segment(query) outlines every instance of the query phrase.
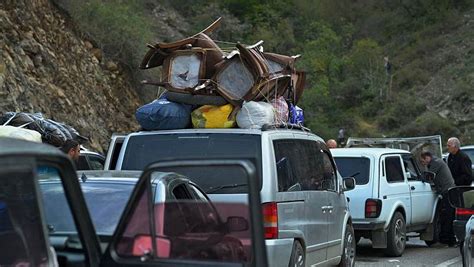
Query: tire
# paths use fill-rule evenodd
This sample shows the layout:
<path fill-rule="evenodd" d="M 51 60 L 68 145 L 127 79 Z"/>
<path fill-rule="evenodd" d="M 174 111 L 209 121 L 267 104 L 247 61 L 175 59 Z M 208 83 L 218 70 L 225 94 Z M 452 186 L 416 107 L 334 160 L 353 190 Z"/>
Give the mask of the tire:
<path fill-rule="evenodd" d="M 290 267 L 296 267 L 305 266 L 305 252 L 300 242 L 298 241 L 294 241 L 293 247 L 290 259 L 289 266 Z"/>
<path fill-rule="evenodd" d="M 355 266 L 356 246 L 356 239 L 352 225 L 348 224 L 346 227 L 346 230 L 344 240 L 344 244 L 342 257 L 341 261 L 338 266 L 341 267 L 351 267 Z"/>
<path fill-rule="evenodd" d="M 441 225 L 439 215 L 439 209 L 437 209 L 436 213 L 433 220 L 433 240 L 424 240 L 427 246 L 430 247 L 435 244 L 439 242 L 439 237 L 441 229 Z"/>
<path fill-rule="evenodd" d="M 398 257 L 402 255 L 404 251 L 406 244 L 406 225 L 405 220 L 403 216 L 400 212 L 395 212 L 390 223 L 390 227 L 387 233 L 387 247 L 385 250 L 385 255 L 393 257 Z"/>

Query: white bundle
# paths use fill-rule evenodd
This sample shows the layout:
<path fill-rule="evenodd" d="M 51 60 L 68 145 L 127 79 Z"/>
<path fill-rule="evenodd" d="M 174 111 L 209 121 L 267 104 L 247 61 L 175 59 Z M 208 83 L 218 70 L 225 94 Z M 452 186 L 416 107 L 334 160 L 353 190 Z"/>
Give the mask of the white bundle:
<path fill-rule="evenodd" d="M 250 101 L 248 102 L 244 102 L 241 109 L 237 114 L 236 119 L 237 123 L 240 128 L 253 129 L 259 129 L 263 127 L 261 126 L 274 124 L 275 118 L 275 111 L 272 105 L 265 102 L 260 102 Z"/>

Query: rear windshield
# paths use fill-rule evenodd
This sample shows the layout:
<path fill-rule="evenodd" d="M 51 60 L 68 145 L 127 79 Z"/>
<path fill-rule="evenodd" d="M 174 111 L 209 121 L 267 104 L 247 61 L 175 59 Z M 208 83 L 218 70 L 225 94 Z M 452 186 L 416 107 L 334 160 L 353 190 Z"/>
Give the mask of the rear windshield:
<path fill-rule="evenodd" d="M 133 189 L 135 184 L 118 183 L 116 184 L 108 183 L 80 183 L 90 215 L 96 229 L 99 234 L 112 235 Z M 50 231 L 55 232 L 76 232 L 75 224 L 72 217 L 61 183 L 57 182 L 52 183 L 48 182 L 44 183 L 40 182 L 40 186 L 43 192 L 46 217 Z"/>
<path fill-rule="evenodd" d="M 367 158 L 342 157 L 334 157 L 338 169 L 342 177 L 354 177 L 356 181 L 356 184 L 360 185 L 367 184 L 369 180 L 370 160 Z"/>
<path fill-rule="evenodd" d="M 212 159 L 238 159 L 249 160 L 256 166 L 257 170 L 258 176 L 262 177 L 261 168 L 261 139 L 260 135 L 247 134 L 223 134 L 197 133 L 181 134 L 164 134 L 133 136 L 128 141 L 122 165 L 122 170 L 142 170 L 148 165 L 154 162 L 170 160 L 201 159 L 199 160 Z M 193 170 L 183 168 L 179 170 L 174 169 L 165 171 L 174 171 L 182 174 L 188 177 L 197 184 L 205 191 L 217 194 L 232 193 L 243 193 L 248 192 L 248 188 L 241 184 L 246 184 L 245 177 L 231 172 L 227 173 L 223 170 L 215 171 L 215 170 L 204 167 L 197 170 L 194 167 Z M 227 186 L 219 190 L 216 188 L 220 186 Z M 261 186 L 261 177 L 258 185 Z M 238 185 L 231 187 L 228 185 Z"/>

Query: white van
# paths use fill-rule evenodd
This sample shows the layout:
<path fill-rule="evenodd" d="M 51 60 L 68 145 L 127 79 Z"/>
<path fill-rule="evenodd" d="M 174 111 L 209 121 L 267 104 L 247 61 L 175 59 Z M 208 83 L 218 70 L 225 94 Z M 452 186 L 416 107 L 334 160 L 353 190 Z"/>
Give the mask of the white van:
<path fill-rule="evenodd" d="M 354 184 L 354 178 L 343 179 L 337 171 L 330 152 L 321 138 L 303 129 L 282 129 L 270 128 L 261 130 L 237 129 L 190 129 L 131 133 L 126 136 L 114 136 L 106 160 L 106 169 L 114 167 L 118 170 L 140 170 L 152 162 L 163 161 L 170 159 L 209 159 L 230 158 L 251 160 L 257 167 L 264 219 L 266 242 L 269 262 L 269 266 L 305 266 L 328 265 L 354 266 L 355 258 L 355 240 L 352 227 L 352 221 L 344 191 L 351 189 Z M 245 191 L 246 183 L 235 173 L 219 173 L 211 169 L 189 172 L 184 168 L 174 170 L 186 175 L 203 189 L 212 200 L 223 201 L 227 199 L 245 201 Z"/>

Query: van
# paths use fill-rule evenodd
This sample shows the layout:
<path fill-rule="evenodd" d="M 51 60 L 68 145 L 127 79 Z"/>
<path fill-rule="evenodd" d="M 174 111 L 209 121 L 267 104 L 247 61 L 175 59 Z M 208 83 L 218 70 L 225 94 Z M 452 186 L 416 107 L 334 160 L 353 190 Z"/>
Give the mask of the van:
<path fill-rule="evenodd" d="M 138 132 L 122 136 L 115 136 L 110 145 L 105 168 L 115 166 L 115 170 L 140 170 L 152 163 L 170 160 L 217 159 L 225 158 L 249 160 L 256 166 L 262 204 L 267 252 L 270 266 L 302 266 L 329 265 L 354 266 L 355 258 L 355 241 L 351 218 L 344 192 L 353 188 L 355 182 L 353 178 L 343 179 L 337 171 L 333 158 L 323 139 L 304 128 L 283 129 L 274 127 L 259 129 L 189 129 L 162 131 Z M 200 170 L 180 168 L 172 170 L 187 176 L 208 194 L 212 201 L 245 201 L 246 182 L 240 178 L 240 173 L 224 172 L 206 168 Z M 115 148 L 115 143 L 121 146 L 119 156 Z"/>

